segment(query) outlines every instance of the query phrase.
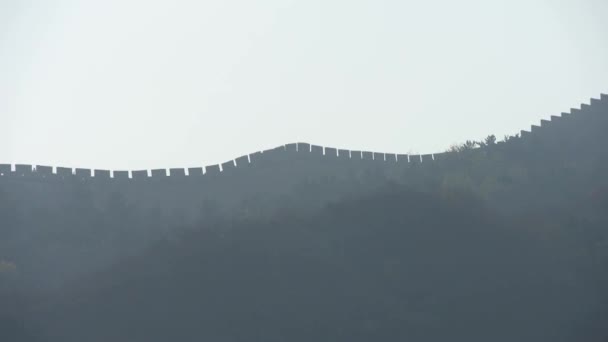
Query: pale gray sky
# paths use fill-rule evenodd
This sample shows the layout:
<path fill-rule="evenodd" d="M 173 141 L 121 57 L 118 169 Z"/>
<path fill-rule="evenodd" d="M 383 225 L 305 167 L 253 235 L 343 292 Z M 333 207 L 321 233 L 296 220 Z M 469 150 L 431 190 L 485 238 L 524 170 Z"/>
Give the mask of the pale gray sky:
<path fill-rule="evenodd" d="M 0 163 L 25 163 L 120 169 L 197 166 L 221 162 L 246 153 L 296 141 L 346 148 L 405 153 L 430 153 L 445 150 L 450 144 L 491 134 L 511 134 L 608 91 L 607 0 L 465 0 L 419 1 L 397 0 L 253 0 L 150 1 L 112 0 L 96 1 L 0 0 Z"/>

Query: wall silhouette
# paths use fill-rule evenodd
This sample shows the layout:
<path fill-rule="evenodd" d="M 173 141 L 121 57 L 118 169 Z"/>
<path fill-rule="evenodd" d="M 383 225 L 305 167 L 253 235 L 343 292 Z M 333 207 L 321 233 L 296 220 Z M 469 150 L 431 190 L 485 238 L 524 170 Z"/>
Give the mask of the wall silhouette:
<path fill-rule="evenodd" d="M 608 94 L 601 94 L 600 99 L 591 98 L 590 104 L 581 104 L 581 108 L 571 108 L 569 112 L 562 113 L 558 116 L 551 116 L 549 120 L 541 120 L 540 125 L 532 125 L 530 130 L 522 130 L 520 133 L 521 138 L 528 141 L 553 140 L 553 141 L 577 134 L 586 134 L 585 129 L 592 127 L 604 126 L 608 121 Z"/>
<path fill-rule="evenodd" d="M 433 154 L 419 155 L 410 155 L 364 151 L 354 151 L 301 143 L 293 143 L 243 156 L 220 164 L 210 165 L 202 167 L 178 168 L 128 171 L 124 170 L 94 170 L 83 168 L 53 167 L 40 165 L 8 164 L 0 164 L 0 177 L 21 177 L 47 179 L 52 178 L 66 179 L 71 178 L 84 180 L 91 179 L 116 180 L 116 181 L 154 179 L 164 179 L 171 178 L 178 179 L 190 177 L 213 176 L 239 169 L 248 169 L 265 163 L 274 164 L 285 161 L 291 161 L 295 159 L 310 160 L 316 157 L 320 160 L 341 162 L 348 161 L 355 163 L 365 162 L 376 163 L 383 166 L 390 167 L 399 164 L 409 164 L 430 163 L 434 162 Z"/>
<path fill-rule="evenodd" d="M 186 222 L 197 223 L 206 205 L 211 202 L 227 214 L 239 211 L 258 212 L 275 209 L 278 203 L 288 203 L 290 198 L 306 201 L 308 207 L 313 208 L 348 195 L 356 188 L 363 192 L 385 184 L 387 179 L 403 184 L 422 175 L 438 175 L 465 160 L 453 152 L 413 155 L 343 149 L 298 142 L 248 154 L 219 164 L 184 168 L 141 170 L 109 170 L 16 164 L 0 164 L 0 191 L 11 197 L 49 211 L 62 211 L 80 196 L 100 208 L 105 208 L 118 198 L 134 210 L 163 215 L 177 215 Z M 553 116 L 527 131 L 522 131 L 521 137 L 486 148 L 471 151 L 481 155 L 492 153 L 491 148 L 507 151 L 509 158 L 530 163 L 549 163 L 572 170 L 573 176 L 586 179 L 599 179 L 602 173 L 608 173 L 608 150 L 602 144 L 592 143 L 604 135 L 608 124 L 608 94 L 559 116 Z"/>
<path fill-rule="evenodd" d="M 340 149 L 300 142 L 283 145 L 272 149 L 251 153 L 220 164 L 179 168 L 144 170 L 93 170 L 84 168 L 54 167 L 42 165 L 0 164 L 0 179 L 8 179 L 33 180 L 38 182 L 64 180 L 78 180 L 87 182 L 115 182 L 120 183 L 129 182 L 140 183 L 164 181 L 197 180 L 201 181 L 206 179 L 215 180 L 220 176 L 237 173 L 262 171 L 266 172 L 279 166 L 284 167 L 295 164 L 297 171 L 294 167 L 291 176 L 305 176 L 308 171 L 314 174 L 313 169 L 330 168 L 337 172 L 356 169 L 402 169 L 415 166 L 440 163 L 450 158 L 450 152 L 419 155 L 412 155 Z M 530 142 L 530 146 L 544 145 L 559 146 L 564 144 L 564 140 L 570 140 L 605 126 L 608 122 L 608 95 L 602 93 L 600 99 L 591 99 L 590 104 L 582 104 L 580 109 L 573 108 L 567 113 L 563 113 L 559 116 L 551 116 L 550 120 L 541 120 L 540 125 L 533 125 L 529 131 L 521 130 L 520 142 Z"/>

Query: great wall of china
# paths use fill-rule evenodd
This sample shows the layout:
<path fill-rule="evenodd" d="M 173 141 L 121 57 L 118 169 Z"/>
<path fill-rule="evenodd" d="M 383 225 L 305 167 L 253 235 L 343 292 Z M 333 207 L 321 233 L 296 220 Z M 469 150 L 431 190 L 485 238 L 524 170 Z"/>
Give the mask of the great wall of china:
<path fill-rule="evenodd" d="M 305 160 L 309 157 L 316 157 L 328 159 L 360 161 L 364 162 L 387 163 L 426 163 L 434 161 L 434 154 L 418 155 L 395 154 L 363 151 L 354 151 L 301 143 L 291 143 L 271 149 L 253 153 L 219 164 L 200 167 L 141 170 L 128 171 L 124 170 L 107 170 L 43 166 L 44 165 L 0 164 L 0 176 L 15 177 L 57 178 L 64 179 L 72 178 L 84 180 L 94 178 L 108 180 L 141 180 L 149 178 L 162 179 L 169 177 L 178 178 L 212 176 L 227 172 L 237 168 L 242 169 L 249 168 L 268 161 L 281 159 L 281 157 L 301 157 Z"/>
<path fill-rule="evenodd" d="M 326 147 L 304 143 L 290 143 L 273 149 L 257 152 L 230 160 L 220 164 L 197 167 L 144 170 L 95 170 L 83 168 L 55 167 L 40 165 L 8 164 L 0 164 L 0 177 L 43 180 L 61 180 L 72 179 L 85 180 L 125 181 L 129 180 L 138 181 L 144 180 L 181 179 L 187 178 L 192 179 L 209 178 L 238 169 L 251 169 L 266 164 L 274 164 L 280 161 L 291 162 L 295 160 L 310 161 L 315 160 L 325 162 L 350 162 L 355 167 L 359 166 L 392 167 L 397 166 L 401 167 L 422 164 L 436 163 L 450 158 L 450 152 L 444 152 L 432 154 L 414 155 L 375 152 L 367 151 L 356 151 Z M 551 116 L 550 120 L 541 120 L 540 125 L 533 125 L 529 131 L 522 130 L 520 134 L 520 140 L 547 140 L 556 139 L 569 130 L 576 129 L 578 125 L 595 125 L 598 121 L 605 122 L 608 118 L 608 95 L 602 93 L 599 99 L 592 98 L 589 104 L 582 104 L 580 108 L 574 108 L 560 116 Z"/>
<path fill-rule="evenodd" d="M 201 167 L 125 171 L 95 170 L 79 168 L 0 164 L 0 193 L 44 210 L 65 210 L 75 199 L 84 194 L 100 208 L 117 201 L 123 201 L 137 209 L 176 214 L 191 220 L 196 219 L 205 203 L 214 202 L 225 210 L 248 208 L 272 201 L 285 203 L 288 198 L 307 199 L 315 206 L 359 190 L 385 185 L 387 180 L 409 184 L 413 179 L 436 178 L 451 168 L 451 163 L 459 158 L 455 152 L 415 155 L 354 151 L 301 143 L 292 143 L 272 149 L 253 153 L 220 164 Z M 490 156 L 493 151 L 505 151 L 514 163 L 550 162 L 558 168 L 567 169 L 581 179 L 605 179 L 601 174 L 608 173 L 608 151 L 603 144 L 598 144 L 608 129 L 608 95 L 602 94 L 599 99 L 591 99 L 590 103 L 542 121 L 528 131 L 521 131 L 520 136 L 482 149 L 475 149 L 472 153 L 482 152 L 478 157 Z"/>

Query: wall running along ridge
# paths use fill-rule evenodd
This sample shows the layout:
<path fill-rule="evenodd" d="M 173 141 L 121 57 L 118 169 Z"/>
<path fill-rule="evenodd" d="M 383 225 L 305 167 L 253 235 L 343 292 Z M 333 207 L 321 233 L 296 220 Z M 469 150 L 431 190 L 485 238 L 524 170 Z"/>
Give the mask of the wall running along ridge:
<path fill-rule="evenodd" d="M 374 163 L 378 166 L 410 166 L 440 162 L 449 159 L 451 152 L 419 155 L 412 155 L 340 149 L 332 147 L 326 147 L 301 142 L 284 145 L 271 149 L 253 153 L 219 164 L 186 168 L 179 168 L 144 170 L 94 170 L 83 168 L 55 167 L 41 165 L 13 164 L 0 164 L 0 177 L 48 179 L 69 179 L 115 181 L 144 181 L 150 179 L 178 179 L 202 177 L 212 177 L 231 172 L 237 169 L 249 169 L 284 161 L 304 160 L 315 158 L 330 162 Z M 592 98 L 589 104 L 582 104 L 580 109 L 574 108 L 567 113 L 563 113 L 559 116 L 551 116 L 550 120 L 541 120 L 540 125 L 533 125 L 529 131 L 523 130 L 519 133 L 522 141 L 533 140 L 544 140 L 549 141 L 556 139 L 582 123 L 593 125 L 608 123 L 608 95 L 602 93 L 599 99 Z"/>

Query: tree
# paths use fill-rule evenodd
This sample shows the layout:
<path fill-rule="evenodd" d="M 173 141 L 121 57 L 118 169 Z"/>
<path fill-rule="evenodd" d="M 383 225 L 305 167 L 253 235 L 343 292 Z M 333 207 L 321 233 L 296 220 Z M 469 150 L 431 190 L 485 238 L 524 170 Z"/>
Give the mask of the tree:
<path fill-rule="evenodd" d="M 483 143 L 484 146 L 490 146 L 496 144 L 496 136 L 494 135 L 488 135 L 490 136 L 486 137 Z"/>

